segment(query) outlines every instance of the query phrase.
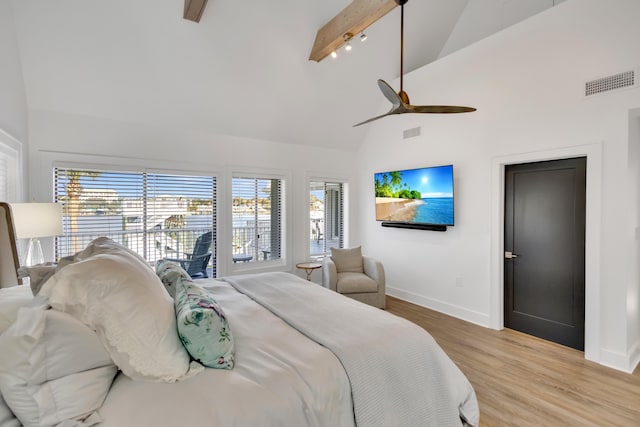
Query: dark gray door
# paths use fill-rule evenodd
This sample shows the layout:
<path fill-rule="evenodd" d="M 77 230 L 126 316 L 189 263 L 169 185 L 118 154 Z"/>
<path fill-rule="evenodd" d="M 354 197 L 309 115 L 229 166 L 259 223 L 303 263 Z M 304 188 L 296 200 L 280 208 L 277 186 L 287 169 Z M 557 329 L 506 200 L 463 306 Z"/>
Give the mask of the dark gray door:
<path fill-rule="evenodd" d="M 567 159 L 506 166 L 505 176 L 505 326 L 526 333 L 578 349 L 584 350 L 585 205 L 586 185 L 586 158 Z"/>

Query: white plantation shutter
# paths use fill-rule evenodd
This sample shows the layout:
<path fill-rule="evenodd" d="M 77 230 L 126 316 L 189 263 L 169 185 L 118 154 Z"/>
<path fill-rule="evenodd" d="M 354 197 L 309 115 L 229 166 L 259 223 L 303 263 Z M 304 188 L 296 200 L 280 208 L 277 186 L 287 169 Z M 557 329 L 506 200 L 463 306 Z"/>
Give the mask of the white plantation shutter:
<path fill-rule="evenodd" d="M 310 255 L 313 256 L 323 255 L 329 253 L 332 247 L 339 248 L 344 248 L 344 184 L 340 182 L 311 181 L 309 190 L 310 192 L 310 225 L 311 229 L 310 244 Z"/>
<path fill-rule="evenodd" d="M 11 137 L 0 130 L 0 201 L 9 202 L 14 202 L 18 201 L 20 189 L 20 175 L 19 158 L 20 144 Z"/>
<path fill-rule="evenodd" d="M 63 204 L 63 235 L 56 239 L 57 257 L 71 255 L 85 247 L 90 241 L 99 236 L 106 236 L 126 246 L 139 254 L 151 263 L 163 258 L 188 259 L 199 236 L 208 232 L 213 232 L 210 267 L 215 278 L 216 218 L 216 178 L 209 176 L 193 176 L 172 174 L 55 168 L 55 201 Z"/>
<path fill-rule="evenodd" d="M 276 178 L 267 178 L 238 176 L 232 179 L 232 226 L 233 230 L 232 239 L 233 262 L 260 262 L 268 260 L 280 259 L 282 255 L 282 226 L 283 180 Z"/>
<path fill-rule="evenodd" d="M 8 167 L 8 163 L 6 157 L 0 152 L 0 201 L 9 201 L 9 195 L 8 180 L 9 182 L 8 173 L 9 175 Z"/>

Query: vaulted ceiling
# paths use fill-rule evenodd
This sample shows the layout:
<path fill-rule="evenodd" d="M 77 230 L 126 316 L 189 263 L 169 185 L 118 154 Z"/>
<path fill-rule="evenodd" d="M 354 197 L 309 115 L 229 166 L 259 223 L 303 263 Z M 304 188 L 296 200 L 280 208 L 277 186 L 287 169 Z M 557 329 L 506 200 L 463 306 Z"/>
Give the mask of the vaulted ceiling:
<path fill-rule="evenodd" d="M 355 40 L 352 52 L 339 51 L 338 59 L 327 58 L 318 64 L 308 59 L 317 30 L 348 4 L 350 0 L 209 0 L 199 24 L 183 19 L 184 0 L 55 0 L 12 0 L 16 28 L 29 109 L 49 110 L 142 124 L 300 144 L 356 150 L 368 127 L 352 128 L 353 124 L 389 108 L 375 84 L 378 77 L 393 83 L 399 72 L 399 7 L 367 29 L 368 40 L 364 43 Z M 405 72 L 436 60 L 441 54 L 448 53 L 552 5 L 553 0 L 480 0 L 486 7 L 478 7 L 478 0 L 412 0 L 405 7 Z M 508 17 L 487 14 L 487 3 L 497 11 L 513 10 Z M 476 19 L 485 12 L 484 22 Z M 448 100 L 428 100 L 443 103 Z"/>

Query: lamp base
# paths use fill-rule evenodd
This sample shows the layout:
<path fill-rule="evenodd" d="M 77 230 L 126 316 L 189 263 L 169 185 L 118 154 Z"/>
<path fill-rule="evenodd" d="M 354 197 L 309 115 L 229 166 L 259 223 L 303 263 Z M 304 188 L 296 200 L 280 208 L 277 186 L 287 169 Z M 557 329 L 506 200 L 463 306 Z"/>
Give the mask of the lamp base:
<path fill-rule="evenodd" d="M 30 238 L 26 254 L 24 261 L 24 266 L 32 266 L 44 263 L 44 258 L 42 248 L 39 239 L 35 238 Z"/>

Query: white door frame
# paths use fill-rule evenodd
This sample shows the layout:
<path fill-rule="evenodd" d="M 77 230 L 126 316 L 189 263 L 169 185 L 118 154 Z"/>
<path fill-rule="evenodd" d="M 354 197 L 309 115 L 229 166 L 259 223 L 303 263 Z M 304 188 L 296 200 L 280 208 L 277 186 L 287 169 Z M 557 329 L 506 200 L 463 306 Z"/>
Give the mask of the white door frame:
<path fill-rule="evenodd" d="M 543 151 L 502 155 L 493 157 L 491 171 L 491 202 L 492 210 L 490 268 L 490 327 L 500 330 L 504 328 L 504 272 L 503 268 L 504 258 L 504 171 L 506 165 L 552 160 L 583 156 L 587 158 L 586 185 L 585 275 L 585 358 L 600 363 L 600 320 L 601 316 L 600 297 L 601 288 L 600 273 L 601 212 L 602 166 L 602 143 L 591 144 Z"/>

